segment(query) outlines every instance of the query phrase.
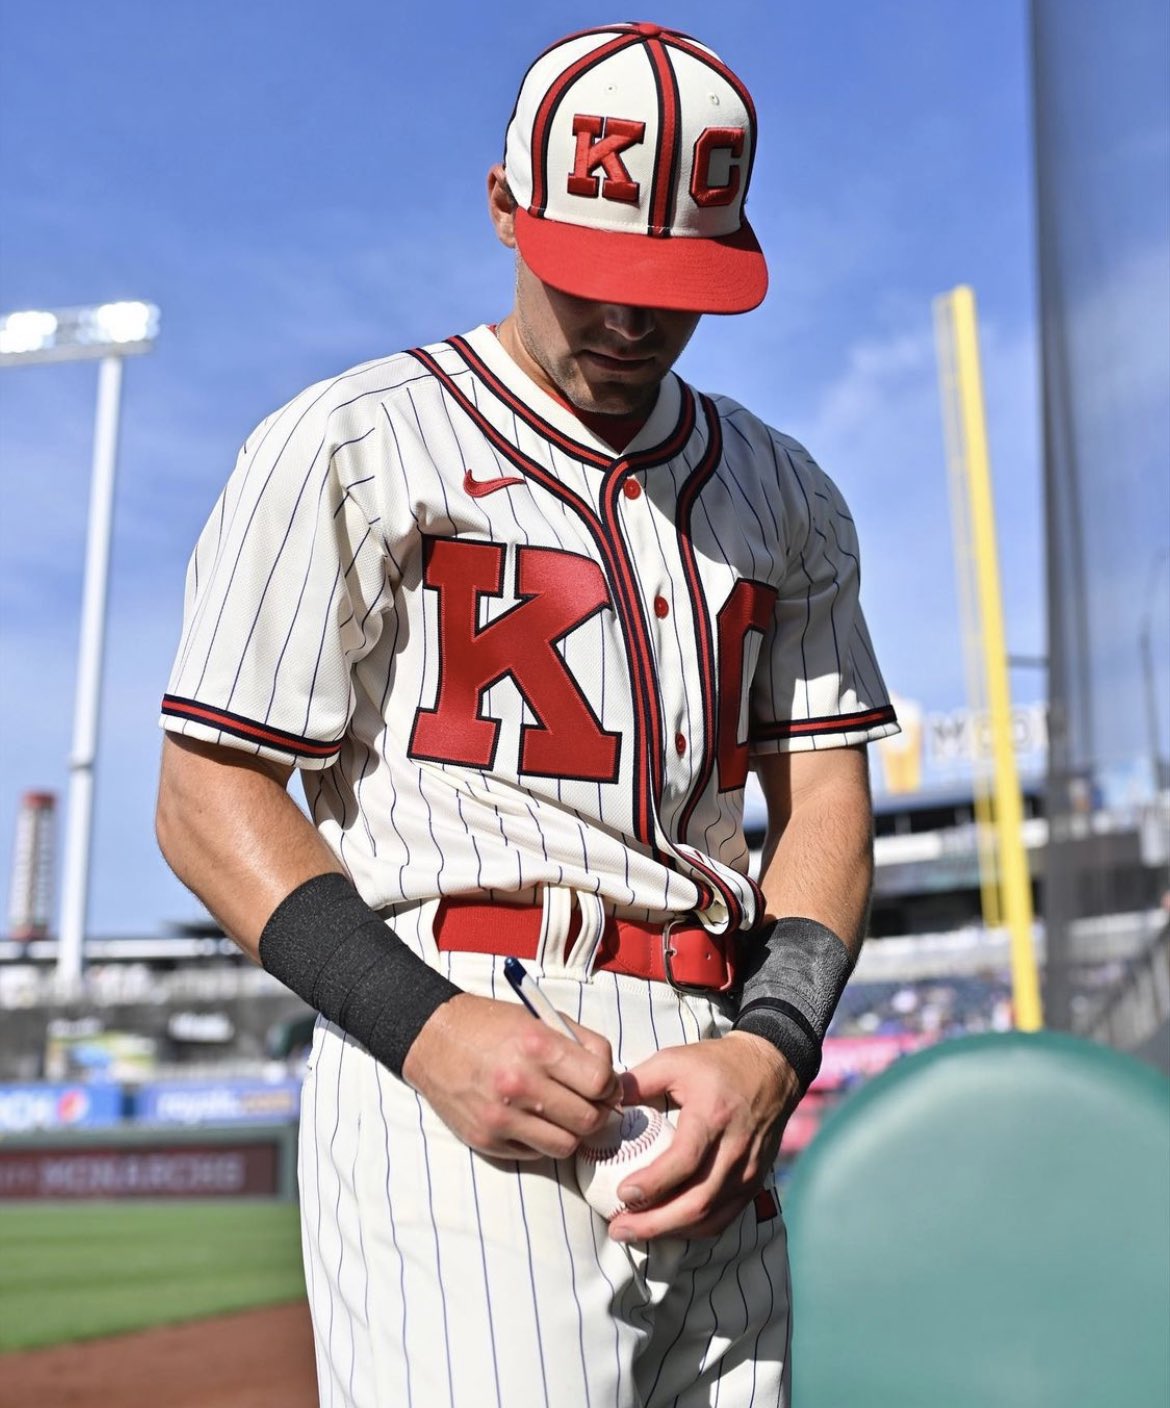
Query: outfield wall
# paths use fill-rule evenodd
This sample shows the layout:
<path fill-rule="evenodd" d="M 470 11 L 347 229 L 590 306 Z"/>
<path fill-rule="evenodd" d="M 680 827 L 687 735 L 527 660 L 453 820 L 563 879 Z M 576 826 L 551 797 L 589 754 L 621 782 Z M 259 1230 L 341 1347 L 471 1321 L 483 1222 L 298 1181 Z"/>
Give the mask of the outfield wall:
<path fill-rule="evenodd" d="M 125 1125 L 107 1129 L 72 1129 L 6 1137 L 0 1144 L 0 1201 L 52 1201 L 263 1197 L 290 1200 L 296 1199 L 296 1125 L 285 1122 L 264 1127 L 212 1126 L 189 1129 Z"/>

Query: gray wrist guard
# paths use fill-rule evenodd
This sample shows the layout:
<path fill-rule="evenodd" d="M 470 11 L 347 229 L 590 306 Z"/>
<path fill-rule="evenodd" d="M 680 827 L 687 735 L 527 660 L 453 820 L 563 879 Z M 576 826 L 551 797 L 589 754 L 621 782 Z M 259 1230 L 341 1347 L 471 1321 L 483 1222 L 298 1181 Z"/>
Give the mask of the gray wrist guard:
<path fill-rule="evenodd" d="M 360 897 L 349 880 L 336 872 L 311 878 L 289 894 L 271 915 L 260 937 L 259 949 L 262 966 L 328 1019 L 361 1042 L 375 1058 L 400 1077 L 406 1055 L 425 1022 L 440 1005 L 462 991 L 414 954 Z"/>
<path fill-rule="evenodd" d="M 842 940 L 826 926 L 807 918 L 788 917 L 779 919 L 750 944 L 740 1006 L 734 1028 L 761 1036 L 771 1042 L 788 1060 L 806 1090 L 820 1069 L 823 1038 L 854 964 Z"/>

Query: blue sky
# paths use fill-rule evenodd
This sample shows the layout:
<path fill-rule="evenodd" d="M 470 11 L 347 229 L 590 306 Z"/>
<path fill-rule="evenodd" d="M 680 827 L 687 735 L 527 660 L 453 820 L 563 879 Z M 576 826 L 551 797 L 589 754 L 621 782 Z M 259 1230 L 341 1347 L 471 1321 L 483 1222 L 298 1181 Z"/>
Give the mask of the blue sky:
<path fill-rule="evenodd" d="M 158 752 L 157 707 L 177 638 L 186 557 L 248 430 L 305 385 L 357 362 L 502 316 L 510 305 L 511 265 L 488 225 L 482 190 L 524 69 L 538 50 L 563 33 L 614 17 L 581 4 L 449 3 L 440 11 L 360 0 L 168 1 L 0 0 L 0 311 L 146 298 L 162 306 L 162 335 L 154 353 L 126 364 L 90 922 L 96 933 L 141 932 L 200 912 L 156 854 L 151 823 Z M 640 17 L 675 25 L 713 45 L 750 85 L 762 128 L 749 210 L 772 267 L 771 294 L 754 314 L 704 322 L 679 368 L 696 386 L 735 395 L 767 420 L 803 440 L 846 493 L 862 533 L 865 606 L 891 688 L 936 710 L 965 703 L 930 300 L 961 281 L 974 285 L 979 303 L 1010 652 L 1036 656 L 1044 651 L 1027 29 L 1025 0 L 846 0 L 725 4 L 665 3 Z M 96 380 L 93 364 L 12 368 L 0 375 L 0 464 L 6 509 L 0 522 L 0 877 L 5 877 L 20 792 L 66 786 Z M 1042 698 L 1042 677 L 1018 673 L 1018 699 Z"/>

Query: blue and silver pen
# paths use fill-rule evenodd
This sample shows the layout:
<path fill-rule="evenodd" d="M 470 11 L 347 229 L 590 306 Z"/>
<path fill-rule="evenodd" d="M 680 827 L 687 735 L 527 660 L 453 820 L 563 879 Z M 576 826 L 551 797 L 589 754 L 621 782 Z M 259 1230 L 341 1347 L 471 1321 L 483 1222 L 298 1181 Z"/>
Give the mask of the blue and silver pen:
<path fill-rule="evenodd" d="M 513 957 L 506 957 L 504 964 L 504 975 L 520 1000 L 532 1015 L 542 1022 L 578 1044 L 579 1040 L 519 961 Z"/>

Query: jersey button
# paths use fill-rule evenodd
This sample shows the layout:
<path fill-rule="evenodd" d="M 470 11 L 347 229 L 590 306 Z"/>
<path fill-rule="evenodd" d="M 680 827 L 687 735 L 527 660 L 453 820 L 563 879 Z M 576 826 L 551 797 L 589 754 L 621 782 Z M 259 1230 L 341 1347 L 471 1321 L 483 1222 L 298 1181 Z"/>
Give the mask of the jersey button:
<path fill-rule="evenodd" d="M 642 490 L 641 485 L 635 480 L 631 479 L 627 479 L 623 484 L 622 491 L 627 498 L 633 500 L 641 496 Z"/>
<path fill-rule="evenodd" d="M 675 744 L 676 752 L 681 756 L 686 753 L 687 741 L 683 734 L 680 732 L 675 734 Z"/>
<path fill-rule="evenodd" d="M 656 616 L 661 619 L 666 617 L 669 613 L 669 605 L 665 598 L 659 595 L 654 598 L 654 611 Z"/>

